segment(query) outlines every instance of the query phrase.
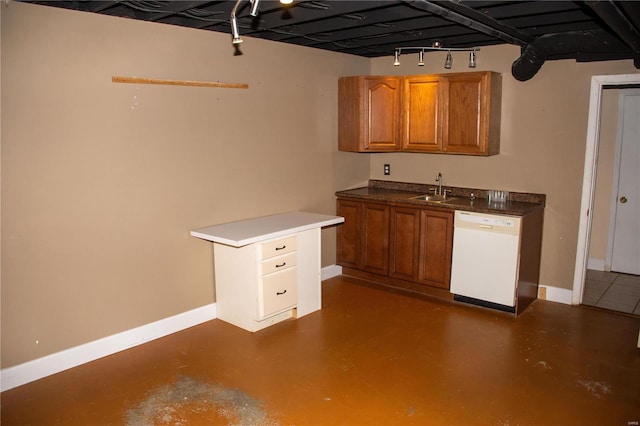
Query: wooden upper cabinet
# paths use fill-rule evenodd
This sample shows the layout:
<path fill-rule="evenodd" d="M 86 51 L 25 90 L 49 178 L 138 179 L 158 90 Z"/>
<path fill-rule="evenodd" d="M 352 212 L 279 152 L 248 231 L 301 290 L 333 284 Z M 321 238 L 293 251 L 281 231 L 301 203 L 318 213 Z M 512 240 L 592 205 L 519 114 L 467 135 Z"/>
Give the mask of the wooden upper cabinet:
<path fill-rule="evenodd" d="M 403 142 L 402 146 L 404 150 L 429 151 L 442 151 L 442 129 L 440 124 L 442 120 L 442 89 L 441 79 L 434 75 L 404 77 L 403 94 Z"/>
<path fill-rule="evenodd" d="M 378 77 L 357 76 L 339 78 L 338 122 L 339 132 L 339 149 L 343 151 L 363 151 L 372 152 L 397 151 L 401 149 L 400 129 L 401 117 L 401 94 L 402 86 L 400 77 Z"/>
<path fill-rule="evenodd" d="M 448 75 L 442 79 L 443 97 L 443 142 L 442 151 L 448 153 L 459 153 L 481 155 L 493 155 L 499 152 L 501 101 L 501 79 L 499 74 L 488 72 L 473 72 L 475 73 L 454 74 Z"/>
<path fill-rule="evenodd" d="M 389 76 L 376 77 L 370 76 L 342 77 L 339 81 L 338 117 L 339 129 L 339 150 L 362 152 L 406 151 L 477 155 L 494 155 L 499 153 L 501 102 L 501 75 L 493 72 L 471 72 L 397 77 Z"/>

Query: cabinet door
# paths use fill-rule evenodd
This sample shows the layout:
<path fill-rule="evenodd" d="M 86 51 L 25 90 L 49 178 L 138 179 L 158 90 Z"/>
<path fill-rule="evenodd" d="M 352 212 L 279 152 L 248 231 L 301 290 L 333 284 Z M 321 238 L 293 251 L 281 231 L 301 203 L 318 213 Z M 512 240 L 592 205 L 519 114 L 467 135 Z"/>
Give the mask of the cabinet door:
<path fill-rule="evenodd" d="M 501 88 L 499 75 L 488 72 L 476 73 L 453 74 L 442 78 L 444 96 L 443 121 L 443 144 L 442 148 L 444 152 L 483 155 L 497 154 L 499 149 L 500 111 Z"/>
<path fill-rule="evenodd" d="M 385 275 L 388 275 L 389 247 L 389 207 L 384 205 L 369 203 L 362 203 L 362 269 L 369 272 Z"/>
<path fill-rule="evenodd" d="M 440 78 L 435 75 L 405 77 L 403 88 L 403 149 L 417 151 L 442 151 L 442 131 L 441 127 L 443 103 L 441 89 Z"/>
<path fill-rule="evenodd" d="M 401 149 L 400 132 L 401 89 L 401 82 L 399 78 L 391 77 L 364 78 L 364 130 L 365 150 L 374 151 L 395 151 Z"/>
<path fill-rule="evenodd" d="M 418 280 L 421 284 L 425 284 L 448 289 L 450 284 L 452 246 L 453 240 L 453 212 L 427 209 L 421 210 L 420 231 L 420 243 L 419 266 Z"/>
<path fill-rule="evenodd" d="M 341 226 L 337 227 L 337 264 L 356 269 L 360 269 L 362 264 L 361 247 L 361 232 L 360 230 L 362 222 L 361 216 L 362 212 L 362 203 L 343 200 L 337 200 L 337 215 L 344 217 L 345 221 Z"/>
<path fill-rule="evenodd" d="M 402 81 L 401 77 L 389 76 L 374 77 L 369 76 L 340 77 L 338 87 L 338 146 L 341 151 L 368 152 L 401 151 L 401 103 Z"/>
<path fill-rule="evenodd" d="M 418 260 L 420 228 L 420 210 L 415 208 L 407 208 L 393 207 L 390 211 L 390 257 L 389 276 L 396 278 L 412 281 L 416 281 L 418 274 Z"/>

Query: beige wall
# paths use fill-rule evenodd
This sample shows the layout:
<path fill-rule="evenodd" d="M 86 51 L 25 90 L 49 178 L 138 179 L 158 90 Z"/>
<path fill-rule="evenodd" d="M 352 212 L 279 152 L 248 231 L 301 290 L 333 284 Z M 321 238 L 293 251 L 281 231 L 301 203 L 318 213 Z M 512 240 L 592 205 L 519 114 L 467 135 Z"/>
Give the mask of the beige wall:
<path fill-rule="evenodd" d="M 341 153 L 337 151 L 337 78 L 343 75 L 441 73 L 444 56 L 434 53 L 426 56 L 438 62 L 419 69 L 406 55 L 400 68 L 392 68 L 390 58 L 369 59 L 247 38 L 242 46 L 244 56 L 233 56 L 228 35 L 11 2 L 2 8 L 2 130 L 2 364 L 5 368 L 214 302 L 211 245 L 189 236 L 190 228 L 291 210 L 335 212 L 335 190 L 365 184 L 368 178 L 383 179 L 382 163 L 392 163 L 392 180 L 430 183 L 442 171 L 446 184 L 547 193 L 541 283 L 569 289 L 572 284 L 591 75 L 637 72 L 630 61 L 578 64 L 573 61 L 549 61 L 532 80 L 522 83 L 511 78 L 510 67 L 520 50 L 511 46 L 483 48 L 478 57 L 478 68 L 503 72 L 502 148 L 499 157 L 483 158 L 420 154 L 374 154 Z M 250 89 L 244 90 L 113 84 L 112 75 L 249 83 Z M 335 262 L 335 230 L 323 231 L 323 266 Z M 456 54 L 453 71 L 467 71 L 465 58 Z"/>
<path fill-rule="evenodd" d="M 229 35 L 13 2 L 2 6 L 2 364 L 4 368 L 193 309 L 214 302 L 211 244 L 188 235 L 191 229 L 234 220 L 294 210 L 335 214 L 335 191 L 369 179 L 369 158 L 337 151 L 337 77 L 370 72 L 369 59 L 247 38 L 242 46 L 244 56 L 234 56 Z M 110 82 L 113 75 L 174 79 L 249 83 L 248 90 L 117 84 Z M 335 264 L 335 229 L 323 231 L 323 265 Z"/>
<path fill-rule="evenodd" d="M 391 163 L 391 180 L 410 182 L 433 183 L 438 172 L 443 173 L 445 185 L 500 189 L 547 194 L 542 252 L 541 284 L 567 289 L 572 289 L 576 253 L 579 213 L 581 199 L 591 76 L 598 75 L 638 73 L 631 61 L 614 61 L 594 63 L 577 63 L 573 60 L 551 61 L 545 63 L 537 75 L 527 82 L 520 82 L 511 77 L 511 65 L 519 55 L 519 47 L 502 45 L 482 48 L 478 55 L 478 70 L 492 70 L 503 74 L 501 145 L 500 155 L 487 158 L 447 155 L 403 154 L 376 154 L 371 156 L 371 178 L 383 179 L 383 163 Z M 433 52 L 425 55 L 425 67 L 417 67 L 417 54 L 401 55 L 401 67 L 393 67 L 391 57 L 372 59 L 372 75 L 402 75 L 426 73 L 443 73 L 444 52 Z M 450 72 L 467 72 L 468 55 L 464 53 L 454 53 L 454 65 Z"/>

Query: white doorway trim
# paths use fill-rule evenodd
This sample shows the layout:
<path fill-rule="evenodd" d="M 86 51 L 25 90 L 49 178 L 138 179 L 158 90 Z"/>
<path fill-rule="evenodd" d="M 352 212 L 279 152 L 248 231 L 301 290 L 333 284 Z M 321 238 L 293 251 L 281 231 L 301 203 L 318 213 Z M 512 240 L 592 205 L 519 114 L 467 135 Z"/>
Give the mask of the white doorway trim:
<path fill-rule="evenodd" d="M 589 247 L 589 239 L 591 227 L 591 212 L 593 208 L 593 202 L 595 187 L 596 169 L 598 154 L 599 131 L 600 127 L 602 90 L 606 86 L 616 86 L 640 84 L 640 73 L 636 74 L 592 76 L 590 98 L 585 156 L 581 205 L 573 287 L 572 304 L 576 305 L 581 303 L 583 294 Z"/>

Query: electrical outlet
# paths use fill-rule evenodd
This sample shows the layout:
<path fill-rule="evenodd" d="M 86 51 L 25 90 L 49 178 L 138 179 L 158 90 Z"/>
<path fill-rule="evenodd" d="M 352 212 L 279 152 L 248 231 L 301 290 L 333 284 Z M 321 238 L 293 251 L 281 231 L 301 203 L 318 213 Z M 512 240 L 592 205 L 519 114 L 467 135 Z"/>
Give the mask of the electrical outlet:
<path fill-rule="evenodd" d="M 539 295 L 539 298 L 542 300 L 547 300 L 546 287 L 539 287 L 538 291 Z"/>
<path fill-rule="evenodd" d="M 390 175 L 390 164 L 384 164 L 384 175 Z"/>

